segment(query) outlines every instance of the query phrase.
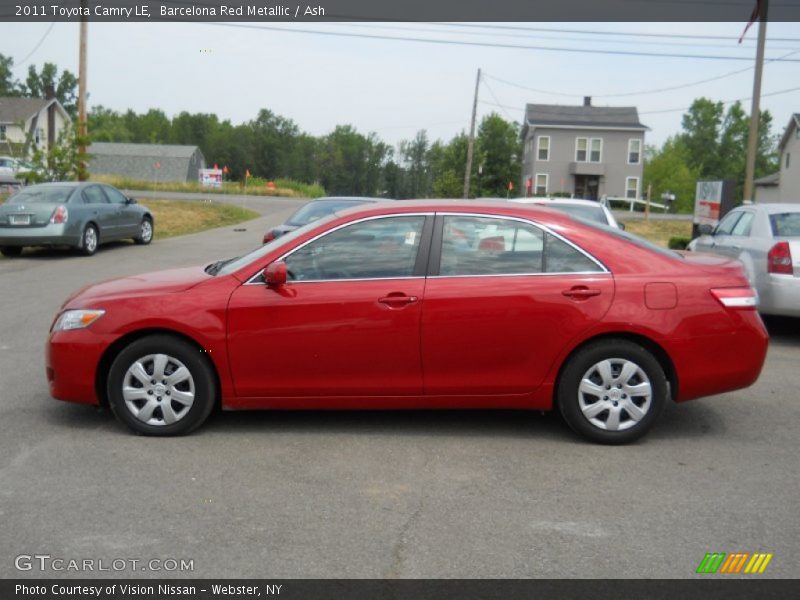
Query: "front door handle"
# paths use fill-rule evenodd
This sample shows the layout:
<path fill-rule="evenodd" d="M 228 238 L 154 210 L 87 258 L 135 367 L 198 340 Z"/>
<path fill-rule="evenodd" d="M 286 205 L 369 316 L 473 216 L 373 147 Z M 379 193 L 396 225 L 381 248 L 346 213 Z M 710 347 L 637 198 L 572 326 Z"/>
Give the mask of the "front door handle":
<path fill-rule="evenodd" d="M 378 302 L 391 308 L 400 308 L 419 301 L 417 296 L 410 296 L 400 292 L 395 292 L 379 299 Z"/>
<path fill-rule="evenodd" d="M 600 289 L 591 289 L 585 286 L 577 286 L 563 291 L 561 294 L 575 300 L 585 300 L 591 297 L 597 296 L 601 294 Z"/>

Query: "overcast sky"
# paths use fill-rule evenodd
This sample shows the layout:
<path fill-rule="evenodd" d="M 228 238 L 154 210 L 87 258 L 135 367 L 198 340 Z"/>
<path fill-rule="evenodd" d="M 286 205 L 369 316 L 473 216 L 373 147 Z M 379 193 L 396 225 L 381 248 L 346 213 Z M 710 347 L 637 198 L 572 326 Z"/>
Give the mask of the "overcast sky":
<path fill-rule="evenodd" d="M 592 95 L 594 105 L 637 106 L 642 122 L 652 128 L 646 142 L 659 144 L 680 129 L 681 112 L 649 113 L 657 110 L 686 108 L 699 95 L 721 100 L 751 97 L 753 69 L 712 82 L 667 92 L 619 97 L 605 96 L 678 86 L 753 66 L 751 62 L 594 54 L 433 44 L 301 34 L 208 24 L 90 23 L 89 28 L 88 82 L 90 107 L 100 104 L 115 110 L 161 108 L 170 117 L 182 111 L 210 112 L 236 123 L 252 119 L 262 107 L 294 120 L 302 129 L 316 135 L 325 134 L 339 124 L 352 124 L 363 132 L 374 131 L 392 145 L 426 128 L 431 138 L 448 139 L 468 126 L 477 67 L 490 76 L 480 92 L 479 116 L 495 110 L 507 118 L 521 121 L 525 102 L 580 105 L 583 95 Z M 754 57 L 755 25 L 741 46 L 735 40 L 632 38 L 492 29 L 460 28 L 443 24 L 280 24 L 281 28 L 525 45 L 652 52 Z M 15 75 L 23 80 L 29 64 L 53 62 L 78 74 L 78 23 L 57 23 L 32 55 L 51 23 L 0 23 L 0 53 L 15 57 Z M 517 27 L 739 36 L 744 23 L 568 23 L 514 23 Z M 790 58 L 800 60 L 800 32 L 797 23 L 769 23 L 767 57 L 779 57 L 797 50 Z M 762 94 L 800 86 L 800 62 L 775 62 L 765 65 Z M 800 90 L 762 98 L 762 107 L 770 110 L 775 118 L 775 133 L 782 132 L 793 112 L 800 112 Z M 497 79 L 523 86 L 570 96 L 548 94 L 512 86 Z"/>

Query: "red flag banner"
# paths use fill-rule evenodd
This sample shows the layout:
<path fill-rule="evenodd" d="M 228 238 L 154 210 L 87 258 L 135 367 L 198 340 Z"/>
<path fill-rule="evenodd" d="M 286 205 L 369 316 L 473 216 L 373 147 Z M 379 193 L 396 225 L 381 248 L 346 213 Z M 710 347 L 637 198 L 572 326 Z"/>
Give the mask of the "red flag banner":
<path fill-rule="evenodd" d="M 249 169 L 246 169 L 246 171 L 245 175 L 247 178 L 251 177 L 251 173 L 250 173 Z"/>
<path fill-rule="evenodd" d="M 160 169 L 161 168 L 161 164 L 160 161 L 156 161 L 154 164 L 154 168 L 156 169 Z"/>
<path fill-rule="evenodd" d="M 223 168 L 223 173 L 225 174 L 229 174 L 229 170 L 226 164 Z"/>
<path fill-rule="evenodd" d="M 738 41 L 739 44 L 741 44 L 750 27 L 758 20 L 760 15 L 761 9 L 761 0 L 756 0 L 756 3 L 752 13 L 751 14 L 750 19 L 745 28 Z"/>
<path fill-rule="evenodd" d="M 509 181 L 508 185 L 508 189 L 509 191 L 513 191 L 514 187 L 513 182 Z"/>

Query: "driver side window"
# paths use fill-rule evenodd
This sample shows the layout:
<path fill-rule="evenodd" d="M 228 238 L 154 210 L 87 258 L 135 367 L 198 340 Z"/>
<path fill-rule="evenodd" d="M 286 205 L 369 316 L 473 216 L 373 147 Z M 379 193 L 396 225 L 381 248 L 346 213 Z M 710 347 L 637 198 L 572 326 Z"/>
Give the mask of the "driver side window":
<path fill-rule="evenodd" d="M 326 235 L 303 246 L 285 258 L 288 279 L 296 281 L 319 281 L 343 279 L 363 279 L 413 277 L 425 216 L 416 216 L 378 218 L 350 225 Z"/>

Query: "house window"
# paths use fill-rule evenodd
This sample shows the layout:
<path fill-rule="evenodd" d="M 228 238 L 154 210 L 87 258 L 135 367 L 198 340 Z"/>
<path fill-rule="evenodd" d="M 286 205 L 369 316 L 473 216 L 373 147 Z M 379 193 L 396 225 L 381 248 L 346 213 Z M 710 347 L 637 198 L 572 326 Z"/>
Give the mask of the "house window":
<path fill-rule="evenodd" d="M 790 165 L 790 153 L 786 153 L 785 162 L 785 168 L 788 169 Z M 3 139 L 2 131 L 0 131 L 0 139 Z"/>
<path fill-rule="evenodd" d="M 548 174 L 536 174 L 535 187 L 535 195 L 546 195 L 548 188 L 548 181 L 549 177 Z"/>
<path fill-rule="evenodd" d="M 628 164 L 640 164 L 641 154 L 641 140 L 637 139 L 630 139 L 628 146 Z"/>
<path fill-rule="evenodd" d="M 6 125 L 0 125 L 0 140 L 6 140 Z"/>
<path fill-rule="evenodd" d="M 537 159 L 541 161 L 549 161 L 550 140 L 550 136 L 539 136 L 537 141 L 538 143 Z"/>
<path fill-rule="evenodd" d="M 576 162 L 586 162 L 587 158 L 588 142 L 588 138 L 576 138 L 576 156 L 575 158 Z"/>
<path fill-rule="evenodd" d="M 590 162 L 601 162 L 602 143 L 602 139 L 596 138 L 591 139 L 591 143 Z"/>
<path fill-rule="evenodd" d="M 638 199 L 639 195 L 639 177 L 626 177 L 626 198 L 633 199 Z"/>
<path fill-rule="evenodd" d="M 37 128 L 35 134 L 35 145 L 39 145 L 44 138 L 44 130 L 41 128 Z"/>

